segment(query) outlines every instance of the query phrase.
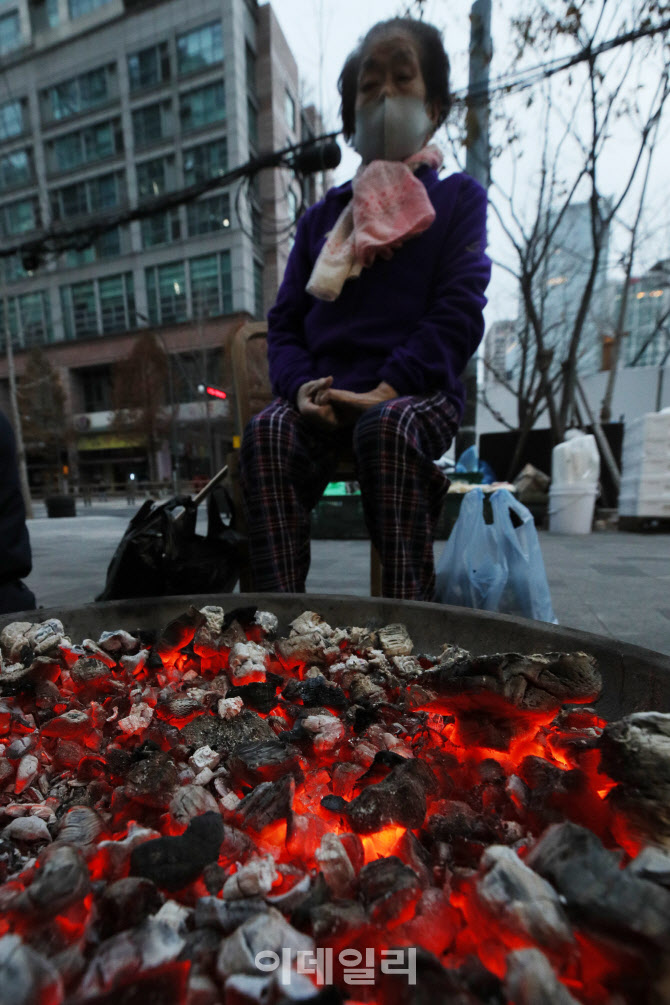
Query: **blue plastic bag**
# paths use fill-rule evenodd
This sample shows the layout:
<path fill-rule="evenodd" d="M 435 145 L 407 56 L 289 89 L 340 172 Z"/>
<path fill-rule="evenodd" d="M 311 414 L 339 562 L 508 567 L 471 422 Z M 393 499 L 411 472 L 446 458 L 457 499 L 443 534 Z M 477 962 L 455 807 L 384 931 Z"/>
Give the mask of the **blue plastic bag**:
<path fill-rule="evenodd" d="M 532 515 L 508 490 L 500 489 L 490 495 L 493 523 L 486 524 L 483 511 L 484 493 L 480 488 L 475 488 L 464 495 L 457 521 L 437 563 L 436 574 L 436 600 L 441 603 L 511 614 L 542 621 L 557 623 L 552 607 L 550 593 L 538 537 Z M 521 519 L 521 525 L 515 527 L 511 517 L 512 511 Z"/>

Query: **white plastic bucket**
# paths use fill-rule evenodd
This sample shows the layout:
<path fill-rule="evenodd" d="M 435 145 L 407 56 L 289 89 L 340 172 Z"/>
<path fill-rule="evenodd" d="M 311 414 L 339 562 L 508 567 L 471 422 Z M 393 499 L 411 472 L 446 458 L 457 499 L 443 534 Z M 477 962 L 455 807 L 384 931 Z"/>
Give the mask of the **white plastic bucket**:
<path fill-rule="evenodd" d="M 591 532 L 597 491 L 597 486 L 592 484 L 578 484 L 559 487 L 551 487 L 549 498 L 549 532 L 572 534 L 587 534 Z"/>

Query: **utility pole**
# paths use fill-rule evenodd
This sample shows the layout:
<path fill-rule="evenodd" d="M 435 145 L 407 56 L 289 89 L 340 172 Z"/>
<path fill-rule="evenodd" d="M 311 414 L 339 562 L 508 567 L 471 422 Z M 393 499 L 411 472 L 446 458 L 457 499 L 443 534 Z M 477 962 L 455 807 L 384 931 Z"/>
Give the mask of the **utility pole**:
<path fill-rule="evenodd" d="M 466 172 L 488 190 L 490 179 L 489 118 L 489 68 L 492 55 L 491 24 L 491 0 L 475 0 L 470 11 L 471 28 L 469 56 L 469 82 L 466 100 Z M 456 437 L 456 459 L 465 449 L 476 444 L 477 383 L 477 356 L 475 355 L 467 364 L 464 374 L 464 381 L 466 389 L 466 402 L 463 423 Z"/>
<path fill-rule="evenodd" d="M 27 473 L 26 460 L 21 421 L 18 404 L 12 340 L 9 322 L 7 297 L 3 297 L 3 316 L 6 348 L 9 389 L 10 406 L 15 436 L 19 477 L 27 519 L 33 519 L 32 503 Z"/>

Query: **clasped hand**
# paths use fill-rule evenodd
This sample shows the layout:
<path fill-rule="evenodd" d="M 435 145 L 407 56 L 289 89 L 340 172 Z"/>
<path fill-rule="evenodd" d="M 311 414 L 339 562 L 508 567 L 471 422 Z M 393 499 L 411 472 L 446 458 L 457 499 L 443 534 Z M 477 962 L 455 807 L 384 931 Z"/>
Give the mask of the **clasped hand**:
<path fill-rule="evenodd" d="M 371 391 L 359 393 L 332 387 L 333 377 L 329 376 L 306 382 L 300 386 L 296 398 L 296 404 L 299 412 L 309 421 L 319 425 L 334 428 L 353 424 L 363 412 L 380 403 L 398 396 L 394 388 L 386 382 L 382 382 Z"/>

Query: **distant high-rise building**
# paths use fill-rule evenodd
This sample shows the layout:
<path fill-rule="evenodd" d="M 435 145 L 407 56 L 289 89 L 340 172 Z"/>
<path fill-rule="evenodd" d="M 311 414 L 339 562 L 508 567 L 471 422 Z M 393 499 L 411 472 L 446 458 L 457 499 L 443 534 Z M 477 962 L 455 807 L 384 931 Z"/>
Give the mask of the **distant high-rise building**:
<path fill-rule="evenodd" d="M 643 275 L 631 279 L 627 297 L 620 365 L 625 366 L 657 366 L 667 362 L 670 354 L 670 258 L 658 262 Z M 608 370 L 610 361 L 610 349 L 622 296 L 622 283 L 612 284 L 612 332 L 604 339 L 603 354 L 603 368 Z"/>
<path fill-rule="evenodd" d="M 224 338 L 246 318 L 262 317 L 275 295 L 289 251 L 290 225 L 300 201 L 298 188 L 279 172 L 263 172 L 250 185 L 217 185 L 198 198 L 147 217 L 96 233 L 96 222 L 102 216 L 145 204 L 148 200 L 223 174 L 261 152 L 295 144 L 318 127 L 318 116 L 301 108 L 297 66 L 270 6 L 250 0 L 200 0 L 196 5 L 177 0 L 5 0 L 0 9 L 0 248 L 35 243 L 22 253 L 0 258 L 0 353 L 9 330 L 21 373 L 22 351 L 43 346 L 64 384 L 68 403 L 80 426 L 78 466 L 107 479 L 137 464 L 137 449 L 107 435 L 112 365 L 128 354 L 134 332 L 147 327 L 157 333 L 173 360 L 172 405 L 182 403 L 181 425 L 197 414 L 197 383 L 222 381 Z M 41 235 L 75 226 L 88 228 L 80 244 L 55 255 L 45 255 Z M 185 462 L 211 449 L 211 436 L 197 438 L 195 419 L 178 445 Z M 7 370 L 0 356 L 0 400 Z"/>

